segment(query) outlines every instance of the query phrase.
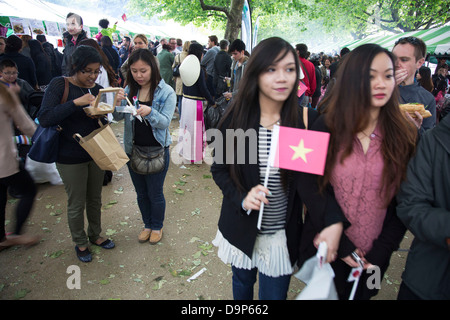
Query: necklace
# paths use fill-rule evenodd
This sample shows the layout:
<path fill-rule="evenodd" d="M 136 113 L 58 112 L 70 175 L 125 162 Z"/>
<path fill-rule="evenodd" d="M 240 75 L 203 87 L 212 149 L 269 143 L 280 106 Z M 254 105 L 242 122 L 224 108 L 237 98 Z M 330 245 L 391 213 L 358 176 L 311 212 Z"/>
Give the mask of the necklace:
<path fill-rule="evenodd" d="M 267 125 L 262 125 L 261 123 L 261 126 L 267 129 L 270 127 L 271 127 L 276 124 L 279 125 L 280 125 L 280 119 L 276 120 L 276 121 L 272 123 Z"/>
<path fill-rule="evenodd" d="M 92 94 L 90 90 L 90 88 L 87 88 L 80 86 L 78 80 L 73 77 L 72 78 L 72 84 L 79 88 L 81 91 L 83 95 L 84 95 L 88 93 Z M 86 93 L 83 89 L 86 89 L 87 91 Z"/>
<path fill-rule="evenodd" d="M 81 91 L 83 95 L 84 95 L 88 93 L 90 93 L 90 89 L 87 89 L 88 92 L 84 92 L 82 87 L 79 87 L 78 85 L 78 87 Z"/>

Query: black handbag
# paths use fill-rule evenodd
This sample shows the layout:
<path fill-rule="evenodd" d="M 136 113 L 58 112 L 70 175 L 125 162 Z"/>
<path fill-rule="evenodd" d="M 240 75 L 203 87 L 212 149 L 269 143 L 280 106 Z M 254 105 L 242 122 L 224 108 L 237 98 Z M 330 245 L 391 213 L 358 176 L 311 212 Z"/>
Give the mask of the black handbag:
<path fill-rule="evenodd" d="M 36 129 L 36 130 L 32 137 L 32 141 L 33 143 L 27 155 L 33 160 L 38 162 L 47 163 L 52 163 L 56 162 L 58 156 L 59 146 L 59 141 L 60 131 L 63 129 L 58 125 L 43 128 L 40 124 Z M 62 99 L 60 104 L 66 103 L 69 91 L 69 84 L 68 79 L 64 76 L 65 83 L 65 87 Z"/>
<path fill-rule="evenodd" d="M 144 175 L 159 173 L 163 171 L 165 167 L 165 148 L 161 146 L 138 146 L 133 144 L 132 149 L 130 160 L 130 166 L 133 171 L 139 174 Z"/>
<path fill-rule="evenodd" d="M 173 69 L 173 76 L 176 77 L 180 77 L 180 73 L 179 70 L 181 64 L 179 62 L 178 65 L 177 63 Z M 179 59 L 179 54 L 178 57 Z"/>
<path fill-rule="evenodd" d="M 228 106 L 229 101 L 227 101 L 224 96 L 220 97 L 216 100 L 216 105 L 212 106 L 213 105 L 209 105 L 204 112 L 205 129 L 207 130 L 213 128 L 217 128 L 217 126 L 221 119 L 225 113 Z"/>

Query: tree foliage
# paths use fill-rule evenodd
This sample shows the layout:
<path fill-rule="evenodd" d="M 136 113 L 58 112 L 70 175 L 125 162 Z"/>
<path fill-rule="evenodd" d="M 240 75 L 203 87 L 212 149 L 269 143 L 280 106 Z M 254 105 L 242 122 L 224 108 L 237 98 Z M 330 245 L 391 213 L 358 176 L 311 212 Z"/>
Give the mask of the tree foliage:
<path fill-rule="evenodd" d="M 197 26 L 209 25 L 216 28 L 218 27 L 225 28 L 224 37 L 231 41 L 237 38 L 240 32 L 242 11 L 244 0 L 186 0 L 182 1 L 178 0 L 130 0 L 129 5 L 133 12 L 139 12 L 148 17 L 152 17 L 156 15 L 163 19 L 172 19 L 177 22 L 183 24 L 192 23 Z M 288 15 L 305 11 L 307 7 L 304 1 L 298 0 L 249 0 L 249 4 L 253 12 L 253 16 Z"/>
<path fill-rule="evenodd" d="M 303 29 L 312 21 L 319 20 L 328 31 L 337 30 L 344 30 L 355 38 L 360 38 L 379 31 L 384 30 L 398 33 L 442 25 L 450 21 L 450 0 L 306 0 L 248 0 L 252 11 L 253 21 L 259 16 L 273 24 L 266 23 L 265 27 L 269 29 L 289 29 L 289 26 L 282 26 L 294 16 L 299 17 L 295 26 L 296 30 Z M 172 19 L 182 24 L 192 23 L 198 26 L 208 26 L 225 29 L 225 36 L 231 40 L 237 37 L 241 26 L 240 16 L 244 0 L 130 0 L 130 8 L 150 18 L 156 15 L 163 19 Z"/>
<path fill-rule="evenodd" d="M 374 32 L 382 30 L 398 33 L 433 27 L 442 25 L 450 21 L 450 0 L 348 0 L 344 1 L 336 0 L 316 0 L 309 8 L 308 14 L 312 19 L 322 17 L 329 28 L 345 26 L 347 30 L 353 33 L 356 38 L 359 38 Z"/>

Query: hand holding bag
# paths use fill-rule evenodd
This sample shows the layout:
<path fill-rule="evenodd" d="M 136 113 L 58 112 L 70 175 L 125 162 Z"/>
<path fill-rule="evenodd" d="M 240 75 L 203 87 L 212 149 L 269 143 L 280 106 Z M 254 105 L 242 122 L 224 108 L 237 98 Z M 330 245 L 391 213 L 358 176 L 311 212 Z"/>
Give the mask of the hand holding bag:
<path fill-rule="evenodd" d="M 334 272 L 330 264 L 325 262 L 327 254 L 327 247 L 325 242 L 322 242 L 319 246 L 317 254 L 305 262 L 300 270 L 294 276 L 306 284 L 306 286 L 296 298 L 296 300 L 338 300 L 338 298 L 334 282 Z"/>
<path fill-rule="evenodd" d="M 58 125 L 43 128 L 40 124 L 33 135 L 32 140 L 33 143 L 30 149 L 28 154 L 29 158 L 37 162 L 48 163 L 52 163 L 56 162 L 58 155 L 59 140 L 60 132 L 63 129 Z M 60 104 L 66 103 L 69 91 L 69 83 L 68 79 L 64 76 L 65 83 L 65 87 L 62 99 Z"/>
<path fill-rule="evenodd" d="M 99 120 L 100 128 L 93 131 L 88 135 L 82 138 L 78 133 L 74 134 L 74 138 L 78 141 L 82 148 L 86 150 L 98 166 L 103 170 L 116 171 L 118 170 L 129 161 L 129 159 L 116 137 L 109 124 L 103 125 Z"/>

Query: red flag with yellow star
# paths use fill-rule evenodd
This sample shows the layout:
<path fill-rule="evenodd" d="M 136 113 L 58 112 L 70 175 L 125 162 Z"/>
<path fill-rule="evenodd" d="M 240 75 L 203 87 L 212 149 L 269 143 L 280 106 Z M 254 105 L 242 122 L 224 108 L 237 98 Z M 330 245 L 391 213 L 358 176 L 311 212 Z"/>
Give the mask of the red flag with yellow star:
<path fill-rule="evenodd" d="M 274 126 L 272 136 L 271 148 L 269 158 L 269 164 L 273 167 L 321 175 L 325 174 L 324 173 L 330 134 L 325 132 L 314 131 L 280 126 Z"/>

